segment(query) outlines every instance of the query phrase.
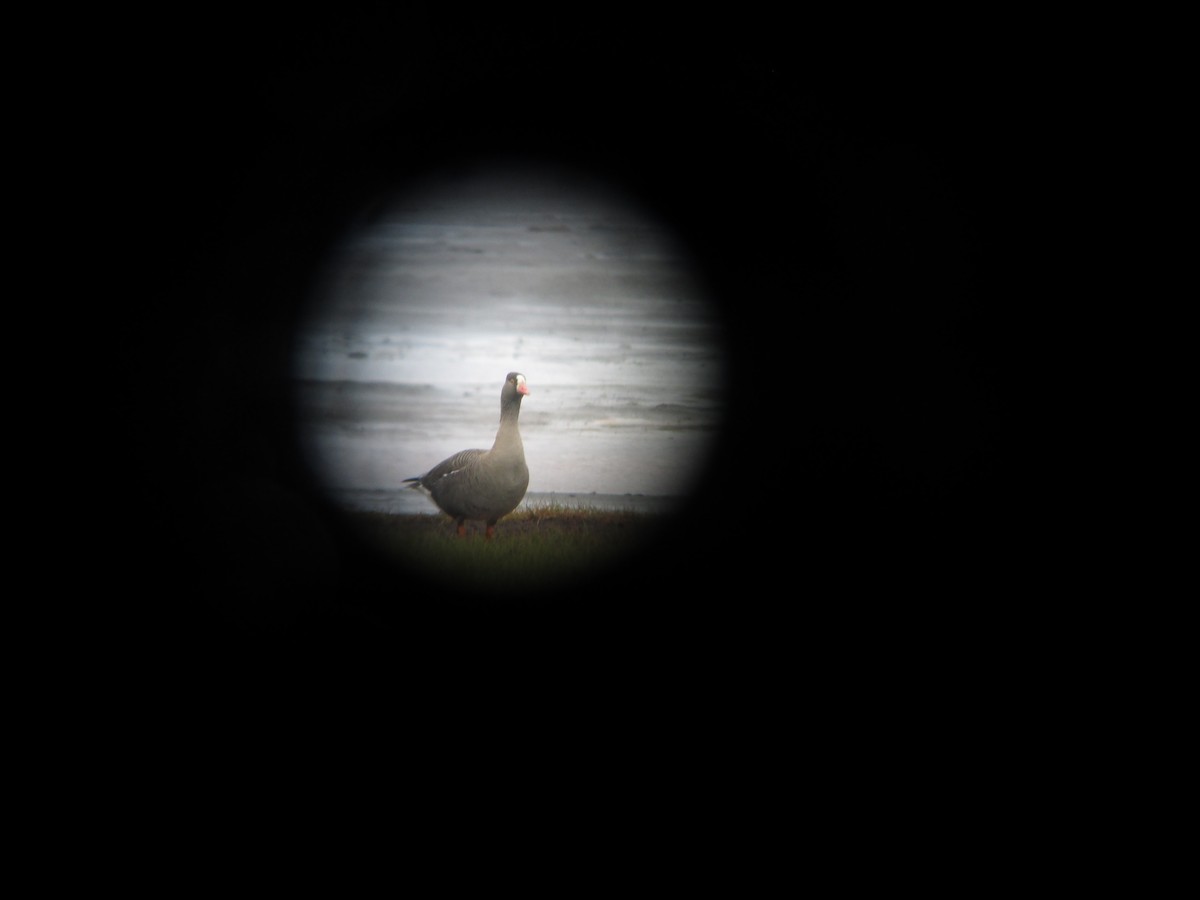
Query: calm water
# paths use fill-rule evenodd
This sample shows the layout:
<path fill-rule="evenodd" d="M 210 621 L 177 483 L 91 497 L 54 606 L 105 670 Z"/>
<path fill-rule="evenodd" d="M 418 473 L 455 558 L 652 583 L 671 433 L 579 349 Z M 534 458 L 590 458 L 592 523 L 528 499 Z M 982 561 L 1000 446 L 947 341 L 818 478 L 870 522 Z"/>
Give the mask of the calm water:
<path fill-rule="evenodd" d="M 648 506 L 690 492 L 723 418 L 725 362 L 716 311 L 671 232 L 637 206 L 569 176 L 509 172 L 452 179 L 402 197 L 348 237 L 329 269 L 296 345 L 294 371 L 308 456 L 332 496 L 351 507 L 435 513 L 430 500 L 401 484 L 460 449 L 490 446 L 498 424 L 500 391 L 507 371 L 523 371 L 532 392 L 523 400 L 520 425 L 530 472 L 529 500 L 554 499 L 605 506 L 631 496 Z"/>

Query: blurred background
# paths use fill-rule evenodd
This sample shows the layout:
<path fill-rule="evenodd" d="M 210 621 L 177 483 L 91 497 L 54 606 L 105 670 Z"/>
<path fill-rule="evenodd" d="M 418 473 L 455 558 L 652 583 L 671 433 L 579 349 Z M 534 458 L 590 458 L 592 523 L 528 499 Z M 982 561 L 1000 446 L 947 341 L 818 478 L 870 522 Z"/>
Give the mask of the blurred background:
<path fill-rule="evenodd" d="M 489 448 L 499 420 L 499 391 L 508 370 L 523 371 L 534 391 L 522 405 L 521 426 L 531 475 L 526 502 L 652 509 L 656 511 L 692 490 L 720 427 L 725 398 L 723 335 L 716 302 L 706 294 L 701 269 L 667 227 L 616 187 L 587 174 L 482 162 L 382 201 L 331 256 L 297 332 L 294 364 L 300 441 L 330 498 L 348 508 L 437 514 L 429 498 L 402 483 L 463 448 Z"/>
<path fill-rule="evenodd" d="M 353 543 L 336 514 L 347 503 L 395 509 L 397 481 L 494 435 L 501 379 L 510 369 L 526 373 L 532 391 L 521 411 L 533 491 L 674 497 L 671 534 L 626 570 L 600 574 L 553 614 L 601 633 L 771 631 L 778 616 L 840 622 L 848 609 L 830 596 L 868 597 L 871 628 L 887 634 L 900 610 L 883 599 L 902 589 L 928 597 L 991 584 L 1007 531 L 1001 388 L 1016 295 L 998 252 L 1012 225 L 993 211 L 1020 181 L 1002 103 L 1004 80 L 968 48 L 925 54 L 880 39 L 833 52 L 824 32 L 753 27 L 700 30 L 692 40 L 664 29 L 506 30 L 373 4 L 360 9 L 203 21 L 165 31 L 117 69 L 108 132 L 121 136 L 121 158 L 103 182 L 125 215 L 117 233 L 132 288 L 122 311 L 120 415 L 135 437 L 120 449 L 130 475 L 114 494 L 149 550 L 145 584 L 192 618 L 186 634 L 269 629 L 276 623 L 319 642 L 346 635 L 478 627 Z M 535 634 L 525 613 L 499 610 L 485 628 L 519 620 Z M 921 620 L 941 614 L 931 606 L 904 612 Z"/>

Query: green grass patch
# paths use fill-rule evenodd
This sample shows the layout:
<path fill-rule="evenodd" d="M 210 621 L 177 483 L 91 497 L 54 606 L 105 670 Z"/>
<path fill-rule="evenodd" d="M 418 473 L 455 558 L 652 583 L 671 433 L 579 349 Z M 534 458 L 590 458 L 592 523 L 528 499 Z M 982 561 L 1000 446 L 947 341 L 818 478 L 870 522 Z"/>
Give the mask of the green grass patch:
<path fill-rule="evenodd" d="M 627 510 L 600 510 L 551 504 L 520 509 L 499 521 L 492 540 L 485 539 L 483 522 L 469 522 L 466 537 L 458 537 L 454 521 L 445 516 L 354 513 L 352 520 L 368 542 L 399 564 L 445 583 L 448 587 L 489 597 L 521 596 L 558 587 L 625 560 L 652 539 L 663 521 L 663 516 Z"/>

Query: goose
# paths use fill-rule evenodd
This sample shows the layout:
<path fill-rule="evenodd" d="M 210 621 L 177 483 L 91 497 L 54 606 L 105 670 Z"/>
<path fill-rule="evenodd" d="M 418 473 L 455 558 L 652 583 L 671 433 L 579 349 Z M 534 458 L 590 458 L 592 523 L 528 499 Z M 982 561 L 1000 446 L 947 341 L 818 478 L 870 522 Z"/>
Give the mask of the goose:
<path fill-rule="evenodd" d="M 509 372 L 501 391 L 501 419 L 491 450 L 473 449 L 463 450 L 444 460 L 422 475 L 403 479 L 412 488 L 424 489 L 440 509 L 457 521 L 457 534 L 461 537 L 466 535 L 465 520 L 483 520 L 486 524 L 485 538 L 492 539 L 497 520 L 514 510 L 526 493 L 529 476 L 518 426 L 518 417 L 523 396 L 529 394 L 525 376 L 518 372 Z"/>

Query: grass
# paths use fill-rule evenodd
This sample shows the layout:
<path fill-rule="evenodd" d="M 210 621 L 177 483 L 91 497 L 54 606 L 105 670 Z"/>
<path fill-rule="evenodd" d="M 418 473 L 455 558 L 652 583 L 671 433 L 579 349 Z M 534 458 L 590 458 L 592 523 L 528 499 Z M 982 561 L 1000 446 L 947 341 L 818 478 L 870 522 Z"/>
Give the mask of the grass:
<path fill-rule="evenodd" d="M 520 509 L 499 521 L 492 540 L 485 539 L 483 522 L 467 522 L 467 536 L 459 538 L 453 520 L 446 516 L 355 513 L 351 519 L 367 541 L 403 567 L 418 572 L 452 589 L 489 596 L 524 595 L 564 586 L 619 563 L 644 546 L 653 537 L 662 521 L 662 516 L 628 510 L 604 510 L 550 504 Z"/>

